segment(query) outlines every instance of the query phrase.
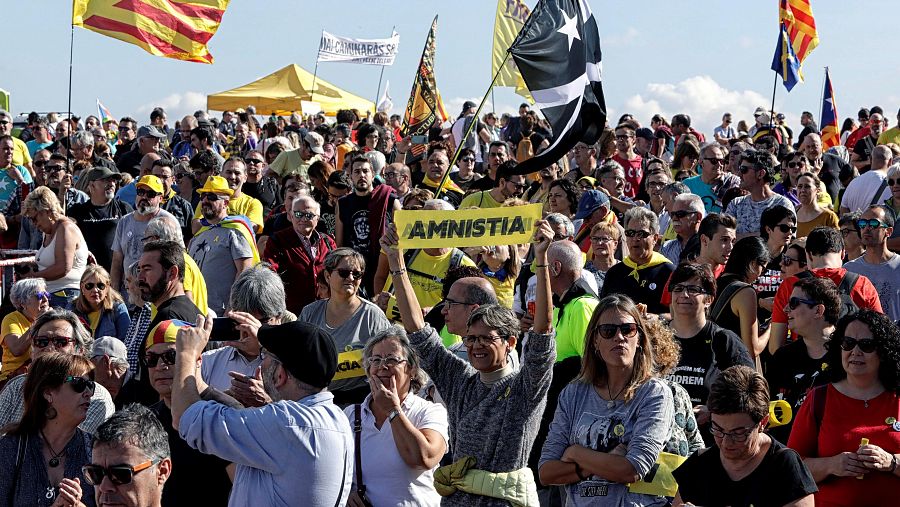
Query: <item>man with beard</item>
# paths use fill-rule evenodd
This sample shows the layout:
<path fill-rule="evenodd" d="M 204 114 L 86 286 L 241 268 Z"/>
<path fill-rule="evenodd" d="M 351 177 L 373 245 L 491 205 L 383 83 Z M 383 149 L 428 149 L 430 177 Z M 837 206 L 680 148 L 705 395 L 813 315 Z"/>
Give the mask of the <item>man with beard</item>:
<path fill-rule="evenodd" d="M 230 505 L 279 505 L 289 498 L 298 505 L 345 505 L 350 492 L 353 473 L 353 436 L 348 420 L 333 401 L 334 396 L 326 389 L 337 369 L 337 351 L 332 337 L 325 331 L 305 323 L 297 322 L 259 328 L 257 335 L 263 351 L 262 375 L 264 388 L 274 402 L 259 408 L 237 410 L 201 398 L 202 381 L 197 373 L 195 358 L 206 348 L 212 327 L 212 321 L 198 316 L 196 327 L 182 329 L 178 334 L 176 344 L 175 371 L 172 384 L 172 407 L 173 425 L 192 448 L 238 464 L 229 501 Z"/>
<path fill-rule="evenodd" d="M 426 157 L 425 174 L 422 180 L 416 187 L 426 189 L 432 192 L 435 196 L 450 203 L 456 208 L 463 199 L 464 191 L 449 177 L 444 181 L 444 176 L 450 167 L 450 151 L 448 145 L 442 142 L 430 143 Z"/>
<path fill-rule="evenodd" d="M 117 226 L 112 247 L 112 259 L 110 275 L 112 288 L 122 291 L 124 267 L 130 265 L 141 257 L 144 233 L 148 223 L 151 219 L 161 215 L 175 218 L 160 208 L 163 194 L 163 185 L 157 176 L 147 175 L 140 178 L 136 184 L 137 194 L 136 210 L 121 218 Z M 183 269 L 181 275 L 183 279 Z"/>
<path fill-rule="evenodd" d="M 351 161 L 351 180 L 353 187 L 353 193 L 340 198 L 335 207 L 336 222 L 335 227 L 335 238 L 338 247 L 350 247 L 364 256 L 367 267 L 363 279 L 363 284 L 367 294 L 373 294 L 374 278 L 380 252 L 379 240 L 386 222 L 393 221 L 393 213 L 402 207 L 393 192 L 393 188 L 385 184 L 373 188 L 374 174 L 371 164 L 366 157 L 358 156 Z"/>
<path fill-rule="evenodd" d="M 151 171 L 153 175 L 158 177 L 162 183 L 164 191 L 162 209 L 173 215 L 176 219 L 182 231 L 182 235 L 187 238 L 190 238 L 191 228 L 190 226 L 193 213 L 193 209 L 191 203 L 176 193 L 172 187 L 175 181 L 173 163 L 172 159 L 166 158 L 161 158 L 154 161 L 152 165 Z"/>
<path fill-rule="evenodd" d="M 252 266 L 259 256 L 254 254 L 252 242 L 237 228 L 222 226 L 221 222 L 228 216 L 228 203 L 233 193 L 227 180 L 220 176 L 210 176 L 203 187 L 197 190 L 201 200 L 200 208 L 205 222 L 191 241 L 189 248 L 190 255 L 200 268 L 207 283 L 208 299 L 208 306 L 218 314 L 223 316 L 231 286 L 242 271 Z"/>
<path fill-rule="evenodd" d="M 471 194 L 461 201 L 458 209 L 464 209 L 473 207 L 482 208 L 494 208 L 501 207 L 504 202 L 510 198 L 518 198 L 523 196 L 526 185 L 525 176 L 520 174 L 513 174 L 517 165 L 514 160 L 509 160 L 500 165 L 496 173 L 496 186 L 492 189 Z"/>
<path fill-rule="evenodd" d="M 115 198 L 116 187 L 121 180 L 121 174 L 113 171 L 106 167 L 98 167 L 89 171 L 85 177 L 88 183 L 89 201 L 72 206 L 67 215 L 73 219 L 81 230 L 89 250 L 99 264 L 109 271 L 112 264 L 112 249 L 115 237 L 115 233 L 119 219 L 134 211 L 130 205 L 120 200 Z"/>
<path fill-rule="evenodd" d="M 247 164 L 243 158 L 236 156 L 232 156 L 223 164 L 221 174 L 231 191 L 228 201 L 228 215 L 242 215 L 248 218 L 253 225 L 256 232 L 261 232 L 263 227 L 263 206 L 259 200 L 242 193 L 243 184 L 247 181 Z M 196 207 L 191 228 L 195 232 L 201 228 L 200 220 L 202 216 L 202 203 Z"/>
<path fill-rule="evenodd" d="M 739 185 L 741 181 L 739 177 L 726 171 L 726 166 L 729 162 L 727 149 L 719 143 L 710 143 L 702 147 L 700 151 L 702 172 L 698 175 L 690 177 L 684 180 L 684 184 L 695 194 L 701 198 L 707 213 L 720 213 L 722 209 L 722 199 L 728 190 Z"/>

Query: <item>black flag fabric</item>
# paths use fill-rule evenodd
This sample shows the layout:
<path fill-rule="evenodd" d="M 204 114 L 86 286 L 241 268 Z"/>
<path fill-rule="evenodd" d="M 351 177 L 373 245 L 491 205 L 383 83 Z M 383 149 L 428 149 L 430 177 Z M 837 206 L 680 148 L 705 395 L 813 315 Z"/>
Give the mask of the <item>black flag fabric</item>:
<path fill-rule="evenodd" d="M 533 173 L 558 161 L 579 141 L 589 144 L 596 143 L 606 124 L 606 110 L 601 81 L 601 53 L 598 27 L 586 0 L 540 0 L 510 48 L 510 52 L 535 102 L 552 127 L 552 136 L 549 147 L 539 154 L 517 166 L 516 172 L 520 174 Z"/>

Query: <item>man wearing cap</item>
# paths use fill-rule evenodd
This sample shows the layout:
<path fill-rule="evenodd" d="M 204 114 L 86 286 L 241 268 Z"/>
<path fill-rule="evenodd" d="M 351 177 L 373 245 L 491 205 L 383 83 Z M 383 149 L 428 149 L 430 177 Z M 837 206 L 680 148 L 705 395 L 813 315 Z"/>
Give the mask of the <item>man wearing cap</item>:
<path fill-rule="evenodd" d="M 244 159 L 238 156 L 233 156 L 228 159 L 222 167 L 221 175 L 226 181 L 231 193 L 228 200 L 228 215 L 241 215 L 247 217 L 254 226 L 255 232 L 261 232 L 263 227 L 263 205 L 259 200 L 243 193 L 242 188 L 247 179 L 247 165 Z M 191 226 L 194 233 L 200 229 L 201 225 L 200 220 L 203 216 L 202 201 L 195 209 Z"/>
<path fill-rule="evenodd" d="M 183 237 L 189 238 L 191 234 L 191 224 L 193 213 L 193 208 L 191 203 L 176 193 L 172 187 L 175 181 L 174 173 L 173 160 L 166 157 L 154 161 L 150 170 L 153 175 L 158 177 L 162 183 L 163 187 L 163 201 L 161 208 L 171 214 L 177 221 L 182 232 Z"/>
<path fill-rule="evenodd" d="M 142 158 L 149 153 L 154 153 L 160 150 L 161 142 L 167 136 L 157 127 L 150 125 L 140 127 L 137 133 L 137 139 L 136 146 L 117 160 L 116 163 L 120 172 L 126 172 L 135 177 L 139 177 L 139 171 L 135 170 L 140 164 Z"/>
<path fill-rule="evenodd" d="M 123 385 L 128 369 L 127 350 L 123 342 L 118 337 L 104 336 L 95 340 L 93 344 L 90 359 L 94 366 L 94 380 L 105 387 L 115 402 Z M 122 408 L 121 402 L 116 402 L 116 409 Z"/>
<path fill-rule="evenodd" d="M 33 173 L 32 164 L 32 157 L 25 142 L 17 137 L 12 136 L 13 124 L 13 118 L 10 113 L 0 108 L 0 136 L 4 136 L 9 135 L 13 141 L 14 147 L 12 158 L 12 164 L 16 166 L 23 166 L 31 173 Z"/>
<path fill-rule="evenodd" d="M 209 307 L 219 315 L 224 314 L 231 286 L 240 273 L 251 266 L 258 257 L 254 252 L 252 241 L 237 228 L 221 226 L 221 222 L 228 216 L 228 203 L 233 193 L 226 179 L 220 176 L 210 176 L 203 187 L 197 190 L 201 200 L 200 207 L 204 222 L 189 244 L 189 253 L 200 268 L 207 283 Z"/>
<path fill-rule="evenodd" d="M 459 206 L 459 210 L 473 207 L 480 208 L 498 208 L 508 199 L 521 197 L 524 193 L 526 186 L 525 176 L 520 174 L 514 174 L 517 164 L 514 160 L 509 160 L 500 165 L 496 173 L 496 186 L 492 189 L 474 193 L 469 195 L 463 199 Z"/>
<path fill-rule="evenodd" d="M 195 359 L 206 347 L 212 327 L 212 321 L 198 316 L 196 327 L 180 329 L 176 343 L 175 371 L 172 386 L 172 424 L 191 447 L 234 463 L 237 467 L 229 505 L 296 505 L 329 507 L 346 504 L 351 488 L 354 461 L 352 432 L 348 421 L 326 388 L 337 370 L 337 352 L 332 337 L 323 330 L 302 322 L 260 327 L 257 336 L 263 351 L 262 375 L 264 388 L 274 401 L 264 407 L 237 410 L 216 402 L 202 400 L 200 394 L 203 384 L 198 377 Z"/>
<path fill-rule="evenodd" d="M 641 156 L 644 162 L 644 167 L 645 171 L 648 163 L 648 158 L 653 156 L 651 152 L 654 139 L 654 132 L 652 129 L 645 127 L 636 129 L 635 134 L 635 142 L 634 149 L 637 154 Z"/>
<path fill-rule="evenodd" d="M 134 211 L 132 206 L 115 197 L 116 189 L 121 179 L 121 174 L 113 171 L 106 167 L 96 167 L 83 176 L 88 182 L 87 187 L 89 200 L 72 206 L 67 214 L 76 222 L 84 237 L 88 248 L 99 264 L 109 271 L 112 265 L 112 251 L 117 225 L 120 219 Z"/>
<path fill-rule="evenodd" d="M 310 182 L 306 171 L 310 165 L 315 162 L 323 159 L 324 149 L 324 140 L 320 134 L 313 132 L 308 132 L 302 139 L 298 149 L 284 151 L 279 154 L 269 167 L 277 175 L 282 178 L 292 173 L 298 173 L 304 182 Z"/>
<path fill-rule="evenodd" d="M 576 213 L 573 220 L 582 220 L 581 225 L 575 235 L 573 240 L 584 253 L 588 252 L 590 248 L 590 233 L 594 225 L 602 221 L 614 223 L 617 221 L 614 213 L 611 213 L 609 197 L 603 192 L 599 190 L 590 190 L 583 193 L 579 201 Z"/>
<path fill-rule="evenodd" d="M 122 287 L 124 268 L 139 260 L 143 250 L 143 238 L 148 222 L 153 218 L 160 215 L 174 217 L 160 208 L 163 194 L 163 186 L 158 177 L 151 175 L 145 175 L 139 179 L 136 185 L 137 197 L 135 210 L 120 219 L 117 225 L 112 247 L 112 259 L 110 275 L 112 287 L 121 291 Z"/>

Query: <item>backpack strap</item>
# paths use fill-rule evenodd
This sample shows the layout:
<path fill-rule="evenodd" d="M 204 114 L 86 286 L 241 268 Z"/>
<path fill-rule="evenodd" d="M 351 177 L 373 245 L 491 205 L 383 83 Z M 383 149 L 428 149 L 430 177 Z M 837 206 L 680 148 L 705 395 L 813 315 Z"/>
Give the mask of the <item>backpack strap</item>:
<path fill-rule="evenodd" d="M 730 282 L 720 294 L 712 308 L 710 310 L 710 320 L 716 323 L 737 292 L 751 285 L 735 280 Z"/>
<path fill-rule="evenodd" d="M 838 287 L 838 291 L 842 294 L 851 295 L 853 289 L 856 285 L 860 279 L 860 275 L 858 273 L 847 271 L 844 275 Z"/>

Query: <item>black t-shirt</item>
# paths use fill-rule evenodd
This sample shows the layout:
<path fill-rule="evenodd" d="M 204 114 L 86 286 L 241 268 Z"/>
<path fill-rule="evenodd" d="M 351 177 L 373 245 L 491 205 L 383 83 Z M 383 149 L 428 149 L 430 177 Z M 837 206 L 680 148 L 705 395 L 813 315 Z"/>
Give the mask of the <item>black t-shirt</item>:
<path fill-rule="evenodd" d="M 725 506 L 738 507 L 761 506 L 781 506 L 805 497 L 818 491 L 815 481 L 797 453 L 777 441 L 773 440 L 765 456 L 758 466 L 748 476 L 734 482 L 729 476 L 723 467 L 718 447 L 713 447 L 695 452 L 679 468 L 672 472 L 679 486 L 679 493 L 683 501 L 707 507 Z"/>
<path fill-rule="evenodd" d="M 86 245 L 95 258 L 97 263 L 109 271 L 111 267 L 112 257 L 112 249 L 116 228 L 120 218 L 133 211 L 133 206 L 118 199 L 113 199 L 107 205 L 97 206 L 88 201 L 70 206 L 68 216 L 74 220 L 84 236 Z"/>
<path fill-rule="evenodd" d="M 709 393 L 709 387 L 726 368 L 736 365 L 755 366 L 744 344 L 736 334 L 715 324 L 711 320 L 695 336 L 686 338 L 674 336 L 681 348 L 681 357 L 674 371 L 667 378 L 685 388 L 694 406 L 706 404 Z"/>
<path fill-rule="evenodd" d="M 493 189 L 496 185 L 496 181 L 486 174 L 484 177 L 478 179 L 470 184 L 467 191 L 471 193 L 475 192 L 489 190 Z"/>
<path fill-rule="evenodd" d="M 782 281 L 781 266 L 782 254 L 780 254 L 770 261 L 763 273 L 752 285 L 757 292 L 757 299 L 774 298 L 776 292 Z M 760 305 L 758 308 L 758 317 L 761 329 L 766 329 L 769 325 L 771 317 L 771 312 Z"/>
<path fill-rule="evenodd" d="M 837 203 L 840 191 L 842 187 L 842 181 L 849 181 L 853 175 L 853 166 L 837 156 L 830 153 L 825 153 L 822 158 L 822 168 L 819 173 L 819 177 L 824 184 L 833 202 Z"/>
<path fill-rule="evenodd" d="M 867 135 L 858 140 L 853 149 L 853 153 L 859 156 L 861 160 L 866 163 L 858 169 L 860 174 L 867 172 L 870 168 L 870 162 L 869 162 L 871 154 L 877 144 L 877 142 L 869 135 Z"/>
<path fill-rule="evenodd" d="M 280 187 L 275 179 L 271 177 L 264 177 L 258 182 L 251 183 L 247 182 L 243 184 L 241 192 L 259 200 L 263 206 L 263 216 L 268 216 L 271 211 L 282 203 Z"/>
<path fill-rule="evenodd" d="M 783 399 L 791 405 L 793 414 L 797 414 L 808 392 L 814 387 L 827 384 L 829 379 L 825 357 L 814 359 L 810 357 L 803 340 L 797 340 L 779 348 L 768 363 L 766 376 L 770 387 L 771 400 Z M 790 433 L 791 424 L 773 428 L 769 432 L 777 439 L 785 443 Z"/>
<path fill-rule="evenodd" d="M 661 303 L 663 292 L 669 278 L 674 269 L 673 265 L 668 262 L 639 270 L 637 280 L 632 275 L 632 268 L 621 262 L 615 265 L 607 271 L 606 278 L 603 287 L 601 297 L 614 293 L 624 294 L 633 299 L 635 303 L 642 303 L 646 304 L 650 313 L 667 313 L 670 309 Z"/>
<path fill-rule="evenodd" d="M 187 295 L 179 295 L 165 301 L 158 306 L 156 317 L 151 322 L 148 328 L 149 333 L 158 324 L 163 321 L 170 320 L 181 320 L 186 322 L 193 323 L 197 320 L 197 316 L 200 312 L 195 305 Z M 145 342 L 147 337 L 144 337 Z"/>

